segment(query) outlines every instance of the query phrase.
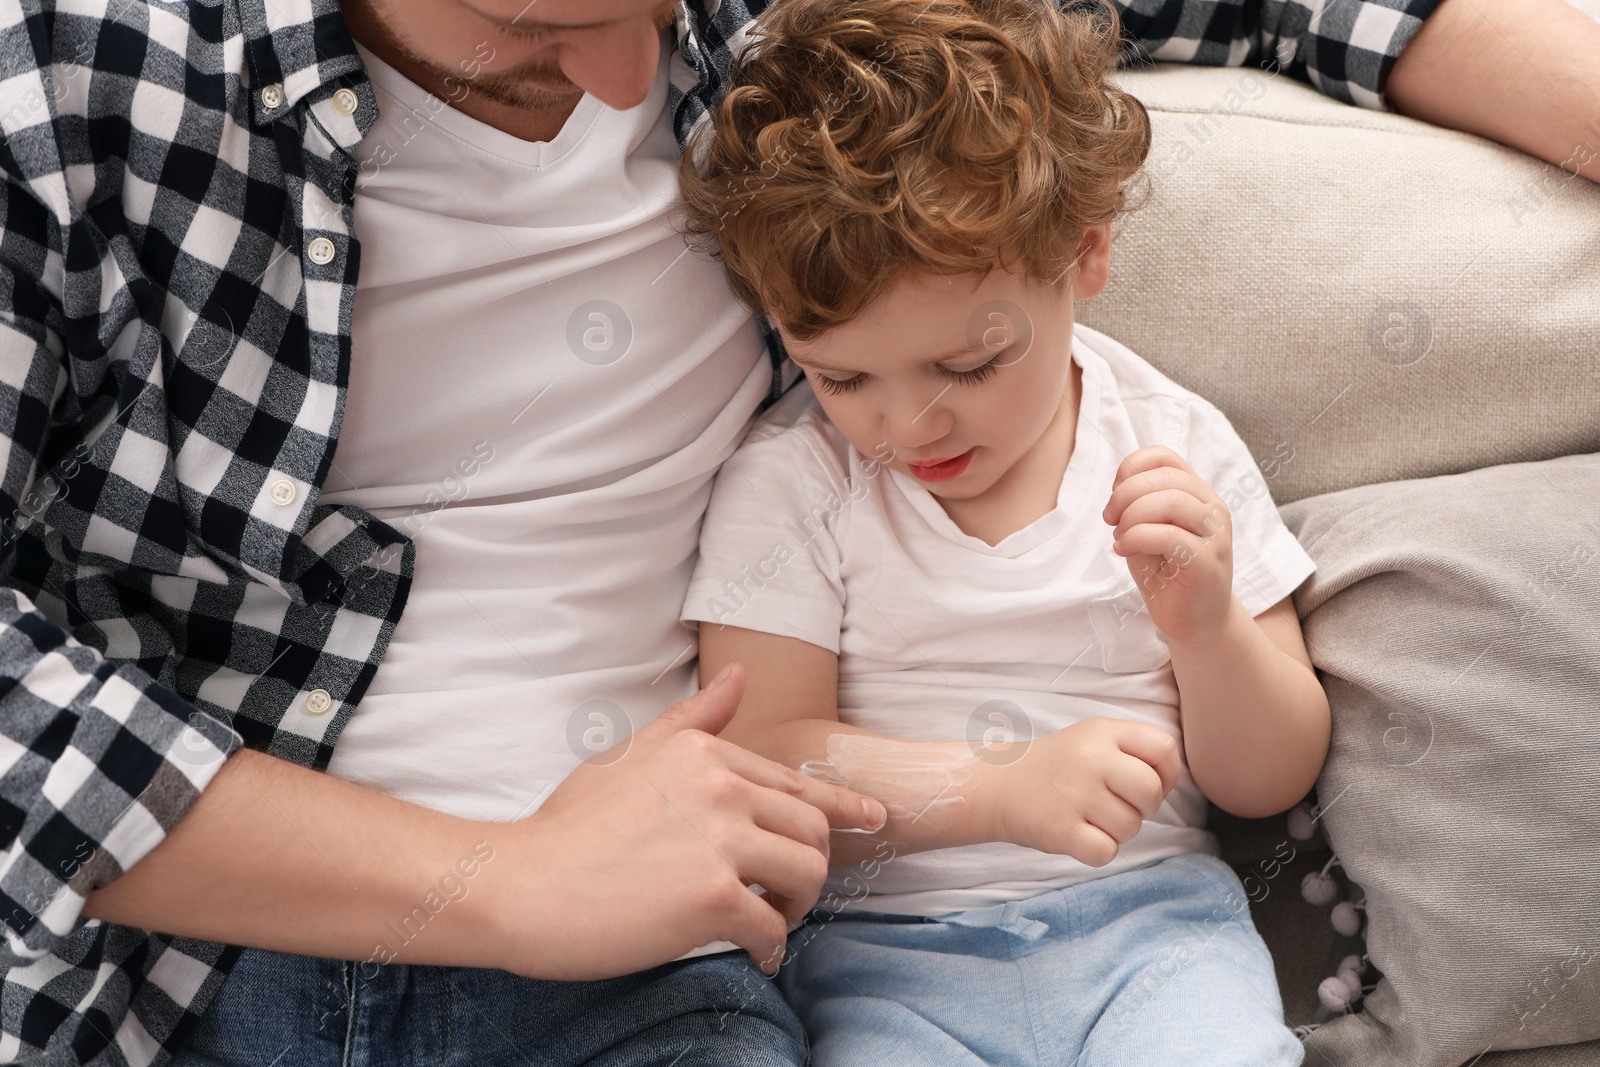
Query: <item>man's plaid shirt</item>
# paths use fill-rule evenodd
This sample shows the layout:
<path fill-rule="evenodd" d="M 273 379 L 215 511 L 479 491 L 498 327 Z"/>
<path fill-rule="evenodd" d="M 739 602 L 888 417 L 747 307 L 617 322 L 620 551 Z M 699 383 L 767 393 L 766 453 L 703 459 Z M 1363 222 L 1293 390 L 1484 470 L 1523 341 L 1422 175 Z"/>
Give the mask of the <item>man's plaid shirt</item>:
<path fill-rule="evenodd" d="M 407 598 L 415 550 L 402 534 L 356 507 L 319 504 L 344 408 L 360 250 L 353 233 L 354 149 L 378 116 L 374 94 L 334 0 L 0 0 L 0 456 L 0 905 L 6 914 L 0 953 L 0 1062 L 165 1065 L 216 995 L 240 949 L 82 919 L 83 900 L 153 849 L 241 743 L 320 770 L 377 669 Z M 1132 55 L 1221 65 L 1271 61 L 1334 97 L 1376 108 L 1392 62 L 1438 0 L 1130 0 L 1123 13 Z M 680 142 L 718 100 L 759 2 L 705 0 L 680 12 L 669 103 Z"/>

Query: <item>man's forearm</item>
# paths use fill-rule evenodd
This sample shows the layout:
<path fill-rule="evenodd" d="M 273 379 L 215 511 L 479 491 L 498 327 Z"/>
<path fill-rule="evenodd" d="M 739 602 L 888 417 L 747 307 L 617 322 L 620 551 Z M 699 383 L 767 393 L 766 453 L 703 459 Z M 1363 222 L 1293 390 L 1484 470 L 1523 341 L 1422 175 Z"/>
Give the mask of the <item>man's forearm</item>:
<path fill-rule="evenodd" d="M 1384 89 L 1388 102 L 1401 114 L 1496 140 L 1600 183 L 1600 25 L 1563 0 L 1443 0 L 1397 59 Z"/>
<path fill-rule="evenodd" d="M 1327 751 L 1329 734 L 1327 697 L 1314 672 L 1275 646 L 1235 598 L 1234 611 L 1223 631 L 1196 645 L 1170 644 L 1174 672 L 1181 692 L 1181 717 L 1185 755 L 1193 778 L 1204 794 L 1225 811 L 1244 817 L 1264 817 L 1285 810 L 1304 797 L 1316 780 Z"/>
<path fill-rule="evenodd" d="M 364 961 L 493 966 L 502 947 L 475 897 L 476 884 L 506 826 L 472 822 L 410 804 L 353 783 L 250 750 L 235 752 L 164 840 L 121 877 L 89 895 L 82 913 L 87 917 L 178 935 L 285 952 Z"/>

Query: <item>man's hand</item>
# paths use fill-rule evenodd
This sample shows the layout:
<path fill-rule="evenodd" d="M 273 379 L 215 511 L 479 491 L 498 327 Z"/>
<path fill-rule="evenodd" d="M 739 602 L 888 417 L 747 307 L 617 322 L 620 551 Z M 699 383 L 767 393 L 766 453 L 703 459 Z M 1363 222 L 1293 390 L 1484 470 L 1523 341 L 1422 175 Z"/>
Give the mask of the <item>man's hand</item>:
<path fill-rule="evenodd" d="M 534 815 L 489 836 L 503 862 L 485 867 L 483 914 L 501 925 L 505 970 L 545 978 L 592 980 L 630 973 L 665 963 L 700 945 L 724 939 L 743 947 L 766 972 L 776 970 L 788 931 L 814 904 L 827 874 L 829 829 L 877 829 L 887 817 L 880 802 L 799 773 L 714 736 L 733 717 L 744 688 L 743 670 L 732 664 L 704 690 L 672 708 L 633 737 L 625 755 L 610 762 L 589 761 L 570 774 Z"/>
<path fill-rule="evenodd" d="M 977 793 L 994 821 L 993 837 L 1050 853 L 1067 855 L 1093 867 L 1102 867 L 1116 857 L 1121 844 L 1132 838 L 1178 782 L 1181 768 L 1179 744 L 1172 735 L 1150 724 L 1110 718 L 1091 718 L 1028 742 L 1019 759 L 1005 764 L 979 760 L 984 779 Z"/>
<path fill-rule="evenodd" d="M 1115 551 L 1126 558 L 1129 569 L 1154 623 L 1171 642 L 1193 643 L 1219 631 L 1228 620 L 1234 601 L 1230 511 L 1219 495 L 1172 449 L 1157 444 L 1130 453 L 1118 468 L 1103 519 L 1114 527 Z"/>

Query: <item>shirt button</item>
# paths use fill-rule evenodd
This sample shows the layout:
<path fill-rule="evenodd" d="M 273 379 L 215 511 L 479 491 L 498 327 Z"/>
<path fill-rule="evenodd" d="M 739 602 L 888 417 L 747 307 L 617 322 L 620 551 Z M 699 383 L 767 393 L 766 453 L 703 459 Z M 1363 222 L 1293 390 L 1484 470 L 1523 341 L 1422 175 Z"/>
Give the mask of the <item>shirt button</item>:
<path fill-rule="evenodd" d="M 297 496 L 297 490 L 294 484 L 287 480 L 277 480 L 270 488 L 270 496 L 274 503 L 285 506 L 291 504 Z"/>
<path fill-rule="evenodd" d="M 260 97 L 263 107 L 269 111 L 275 110 L 283 105 L 285 97 L 282 85 L 278 83 L 273 83 L 261 89 Z"/>
<path fill-rule="evenodd" d="M 311 691 L 307 694 L 305 702 L 306 711 L 310 714 L 317 715 L 326 713 L 332 707 L 332 698 L 330 693 L 326 690 L 318 688 Z"/>
<path fill-rule="evenodd" d="M 355 92 L 347 88 L 341 88 L 333 94 L 333 101 L 335 109 L 341 114 L 350 115 L 356 110 L 359 104 L 359 100 Z"/>
<path fill-rule="evenodd" d="M 316 264 L 324 265 L 332 261 L 336 253 L 336 248 L 332 241 L 324 237 L 317 237 L 310 242 L 307 249 L 309 258 Z"/>

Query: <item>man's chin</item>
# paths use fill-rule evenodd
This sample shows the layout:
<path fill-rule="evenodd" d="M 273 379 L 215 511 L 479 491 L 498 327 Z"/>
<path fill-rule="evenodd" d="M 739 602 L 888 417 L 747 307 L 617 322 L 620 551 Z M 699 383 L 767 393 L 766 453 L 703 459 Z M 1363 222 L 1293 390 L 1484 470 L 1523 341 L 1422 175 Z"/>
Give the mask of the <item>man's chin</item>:
<path fill-rule="evenodd" d="M 573 103 L 584 91 L 574 83 L 531 78 L 480 80 L 475 89 L 481 96 L 500 104 L 512 107 L 543 110 Z"/>

